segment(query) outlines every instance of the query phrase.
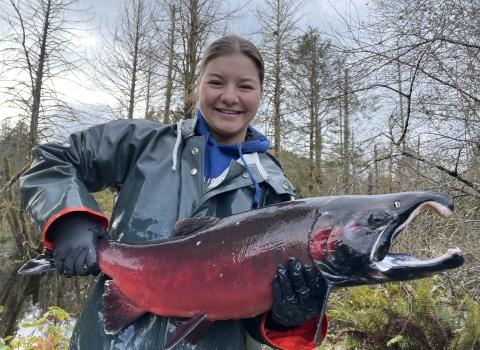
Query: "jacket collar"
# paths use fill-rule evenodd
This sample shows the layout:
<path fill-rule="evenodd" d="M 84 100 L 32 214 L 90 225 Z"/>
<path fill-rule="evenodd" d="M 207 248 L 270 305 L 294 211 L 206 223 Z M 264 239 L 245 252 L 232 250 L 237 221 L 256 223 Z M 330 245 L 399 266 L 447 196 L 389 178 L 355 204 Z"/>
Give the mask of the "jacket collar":
<path fill-rule="evenodd" d="M 194 136 L 195 129 L 198 121 L 198 119 L 195 115 L 192 119 L 185 119 L 181 128 L 181 130 L 182 138 L 185 140 L 192 136 Z"/>

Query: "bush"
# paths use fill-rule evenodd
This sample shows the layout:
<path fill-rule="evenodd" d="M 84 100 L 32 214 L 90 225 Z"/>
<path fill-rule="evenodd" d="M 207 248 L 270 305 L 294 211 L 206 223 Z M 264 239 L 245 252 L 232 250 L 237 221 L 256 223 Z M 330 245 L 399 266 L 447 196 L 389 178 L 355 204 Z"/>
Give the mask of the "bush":
<path fill-rule="evenodd" d="M 46 349 L 53 350 L 67 349 L 70 339 L 69 335 L 73 328 L 70 314 L 59 307 L 51 306 L 47 312 L 39 319 L 32 322 L 21 323 L 21 327 L 29 330 L 29 335 L 25 336 L 24 335 L 10 336 L 6 337 L 3 341 L 0 338 L 0 350 L 11 350 L 15 349 L 30 350 L 42 350 Z"/>

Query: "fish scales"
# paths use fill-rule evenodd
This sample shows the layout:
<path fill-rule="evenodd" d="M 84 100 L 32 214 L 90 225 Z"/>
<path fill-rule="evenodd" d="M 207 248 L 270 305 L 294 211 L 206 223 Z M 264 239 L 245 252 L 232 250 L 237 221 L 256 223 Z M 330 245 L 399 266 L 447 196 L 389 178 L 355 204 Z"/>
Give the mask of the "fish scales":
<path fill-rule="evenodd" d="M 144 245 L 134 245 L 103 241 L 99 248 L 100 269 L 112 278 L 124 295 L 145 310 L 165 316 L 192 317 L 199 313 L 206 314 L 209 320 L 252 317 L 272 308 L 272 279 L 279 264 L 284 263 L 290 256 L 294 256 L 304 263 L 313 264 L 308 253 L 308 237 L 316 218 L 316 211 L 309 207 L 297 211 L 292 216 L 292 206 L 298 206 L 298 202 L 263 212 L 260 217 L 253 212 L 248 212 L 224 219 L 212 228 L 192 235 L 161 243 Z M 254 224 L 261 221 L 261 228 Z"/>

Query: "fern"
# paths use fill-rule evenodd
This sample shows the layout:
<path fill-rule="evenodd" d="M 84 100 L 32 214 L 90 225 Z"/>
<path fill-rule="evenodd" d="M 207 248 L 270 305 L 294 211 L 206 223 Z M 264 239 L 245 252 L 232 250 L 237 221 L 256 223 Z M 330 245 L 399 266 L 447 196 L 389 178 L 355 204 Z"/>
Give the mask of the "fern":
<path fill-rule="evenodd" d="M 459 316 L 458 312 L 450 302 L 442 279 L 437 277 L 403 283 L 387 284 L 380 287 L 374 286 L 363 286 L 349 289 L 348 292 L 338 291 L 333 294 L 329 306 L 329 313 L 332 329 L 339 329 L 328 338 L 331 344 L 341 348 L 349 348 L 356 347 L 364 349 L 440 349 L 449 344 L 454 335 L 453 331 Z"/>
<path fill-rule="evenodd" d="M 480 349 L 480 305 L 468 296 L 463 299 L 461 306 L 463 310 L 461 321 L 461 327 L 455 331 L 456 336 L 451 343 L 449 349 L 464 350 Z"/>

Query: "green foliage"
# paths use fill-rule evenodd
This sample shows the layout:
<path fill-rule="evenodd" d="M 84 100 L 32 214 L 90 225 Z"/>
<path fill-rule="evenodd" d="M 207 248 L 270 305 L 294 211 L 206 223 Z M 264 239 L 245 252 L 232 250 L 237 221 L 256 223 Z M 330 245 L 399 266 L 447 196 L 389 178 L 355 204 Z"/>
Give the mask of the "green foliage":
<path fill-rule="evenodd" d="M 70 338 L 66 335 L 74 329 L 71 325 L 71 317 L 69 313 L 58 307 L 52 306 L 41 318 L 32 322 L 20 324 L 22 328 L 31 330 L 29 335 L 25 335 L 10 336 L 0 341 L 0 350 L 10 350 L 17 349 L 32 350 L 34 349 L 39 350 L 48 349 L 52 350 L 67 349 Z"/>
<path fill-rule="evenodd" d="M 480 349 L 480 305 L 468 296 L 464 298 L 461 304 L 462 313 L 460 313 L 461 317 L 461 327 L 455 331 L 456 336 L 451 343 L 449 349 L 462 350 Z"/>
<path fill-rule="evenodd" d="M 363 349 L 438 349 L 443 348 L 451 342 L 459 313 L 451 303 L 445 284 L 441 277 L 436 277 L 409 282 L 382 285 L 382 287 L 373 286 L 363 286 L 339 291 L 333 294 L 329 305 L 330 309 L 328 313 L 331 321 L 333 334 L 328 337 L 332 348 L 346 348 L 359 347 Z"/>
<path fill-rule="evenodd" d="M 104 191 L 94 193 L 93 196 L 99 205 L 103 213 L 109 218 L 110 218 L 113 210 L 114 202 L 114 197 L 112 193 L 109 189 L 102 190 Z"/>

